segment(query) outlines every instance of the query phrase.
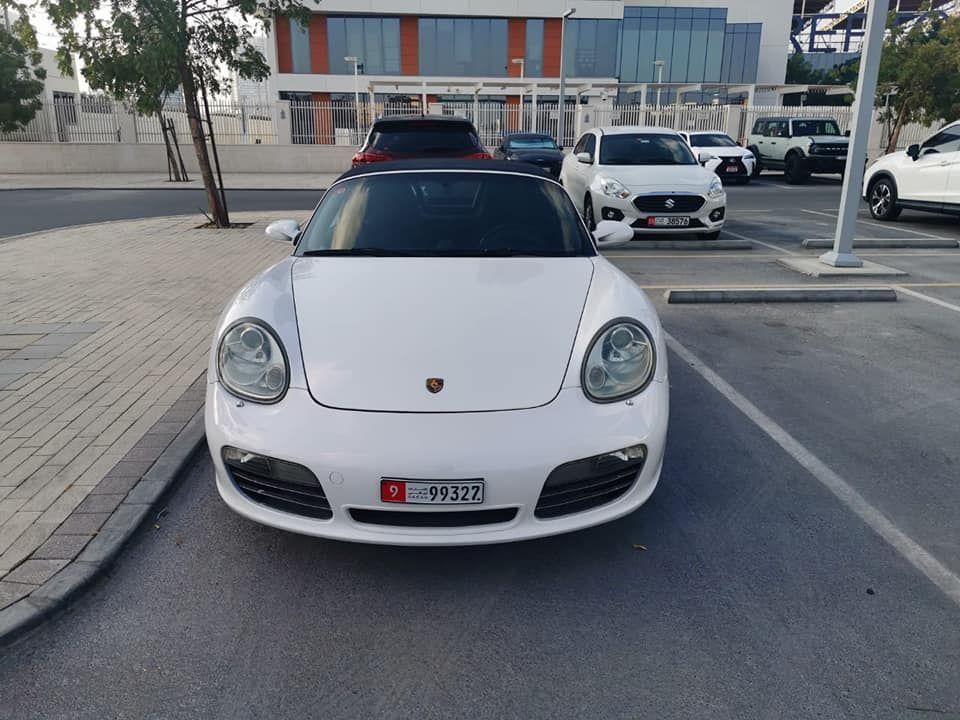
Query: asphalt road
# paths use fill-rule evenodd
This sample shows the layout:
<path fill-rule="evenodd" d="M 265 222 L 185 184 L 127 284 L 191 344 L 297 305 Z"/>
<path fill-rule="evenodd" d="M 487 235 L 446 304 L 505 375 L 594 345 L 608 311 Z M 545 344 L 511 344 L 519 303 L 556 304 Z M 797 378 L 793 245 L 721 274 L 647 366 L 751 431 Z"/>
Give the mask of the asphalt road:
<path fill-rule="evenodd" d="M 159 189 L 129 190 L 18 190 L 0 191 L 0 237 L 79 224 L 147 217 L 198 213 L 207 206 L 203 190 L 192 188 L 175 190 Z M 322 192 L 301 190 L 289 191 L 233 190 L 226 193 L 230 210 L 262 210 L 271 211 L 312 209 L 320 199 Z"/>
<path fill-rule="evenodd" d="M 572 535 L 508 546 L 450 549 L 409 549 L 352 545 L 296 536 L 255 525 L 230 512 L 216 495 L 209 461 L 203 457 L 168 500 L 163 516 L 141 532 L 112 571 L 69 611 L 5 650 L 0 663 L 0 713 L 3 717 L 418 718 L 919 718 L 960 716 L 960 609 L 702 379 L 673 355 L 671 426 L 662 484 L 648 506 L 616 523 Z M 866 465 L 860 460 L 890 438 L 872 437 L 886 396 L 852 406 L 871 409 L 859 426 L 828 446 L 831 465 L 871 493 L 887 498 L 895 520 L 912 519 L 923 525 L 926 504 L 950 502 L 930 523 L 930 532 L 949 542 L 957 497 L 946 470 L 960 461 L 955 408 L 943 401 L 928 424 L 901 423 L 900 443 L 938 452 L 922 465 L 889 447 Z M 859 393 L 852 389 L 833 403 L 814 403 L 841 387 L 827 376 L 803 407 L 794 402 L 809 379 L 800 374 L 783 390 L 778 383 L 803 361 L 785 350 L 808 345 L 790 341 L 783 316 L 772 315 L 749 347 L 770 346 L 754 360 L 726 362 L 724 338 L 736 329 L 737 318 L 704 317 L 720 324 L 710 343 L 699 343 L 701 321 L 670 311 L 665 320 L 678 336 L 809 440 L 849 424 L 846 402 Z M 956 392 L 959 377 L 940 374 L 930 392 Z M 868 398 L 889 378 L 867 376 L 858 388 Z M 847 305 L 844 323 L 859 322 L 859 310 Z M 943 494 L 920 499 L 931 485 Z"/>

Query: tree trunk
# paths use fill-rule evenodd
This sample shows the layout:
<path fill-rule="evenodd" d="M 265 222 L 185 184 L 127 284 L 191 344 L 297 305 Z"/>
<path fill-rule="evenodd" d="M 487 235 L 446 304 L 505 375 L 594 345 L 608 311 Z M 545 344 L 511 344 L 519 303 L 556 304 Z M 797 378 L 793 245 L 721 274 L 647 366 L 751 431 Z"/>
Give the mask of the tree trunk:
<path fill-rule="evenodd" d="M 886 150 L 887 154 L 896 152 L 901 131 L 905 122 L 909 107 L 909 101 L 905 98 L 898 112 L 895 124 L 890 136 Z"/>
<path fill-rule="evenodd" d="M 178 63 L 183 93 L 197 159 L 207 198 L 208 206 L 212 220 L 217 227 L 229 227 L 229 219 L 225 208 L 222 203 L 213 174 L 201 120 L 195 84 L 192 71 L 184 62 Z"/>
<path fill-rule="evenodd" d="M 156 115 L 157 119 L 160 125 L 165 145 L 168 163 L 168 176 L 171 181 L 178 182 L 182 182 L 180 170 L 177 164 L 172 145 L 169 137 L 165 119 L 161 110 L 157 110 Z"/>

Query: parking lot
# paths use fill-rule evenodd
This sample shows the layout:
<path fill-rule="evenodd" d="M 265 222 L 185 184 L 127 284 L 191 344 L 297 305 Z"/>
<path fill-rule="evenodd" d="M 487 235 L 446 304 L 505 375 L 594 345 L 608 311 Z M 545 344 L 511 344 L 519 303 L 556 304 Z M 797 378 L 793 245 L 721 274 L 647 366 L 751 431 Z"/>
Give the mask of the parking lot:
<path fill-rule="evenodd" d="M 908 273 L 894 278 L 811 278 L 782 267 L 777 259 L 823 253 L 802 246 L 803 240 L 832 238 L 840 181 L 817 178 L 797 188 L 767 174 L 749 186 L 729 188 L 729 221 L 723 237 L 748 241 L 752 250 L 645 249 L 640 243 L 607 254 L 652 295 L 670 337 L 671 423 L 661 485 L 647 506 L 615 523 L 575 534 L 507 546 L 431 549 L 360 546 L 296 536 L 253 524 L 230 512 L 216 494 L 209 459 L 199 456 L 157 519 L 142 530 L 115 567 L 68 611 L 20 641 L 0 659 L 0 717 L 99 717 L 574 718 L 960 718 L 960 356 L 960 248 L 860 249 L 861 257 Z M 716 304 L 670 305 L 662 297 L 667 288 L 794 287 L 828 284 L 896 287 L 897 303 Z M 957 219 L 905 212 L 898 223 L 876 224 L 863 209 L 858 224 L 858 239 L 960 239 Z"/>

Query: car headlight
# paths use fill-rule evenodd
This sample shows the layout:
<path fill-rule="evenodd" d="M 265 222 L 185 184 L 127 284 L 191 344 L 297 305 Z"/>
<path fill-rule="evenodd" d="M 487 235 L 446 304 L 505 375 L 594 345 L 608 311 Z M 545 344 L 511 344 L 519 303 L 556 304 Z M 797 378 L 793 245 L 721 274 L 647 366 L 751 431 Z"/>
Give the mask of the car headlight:
<path fill-rule="evenodd" d="M 605 195 L 622 199 L 627 199 L 630 195 L 630 191 L 621 183 L 615 179 L 609 178 L 601 177 L 597 180 L 601 190 Z"/>
<path fill-rule="evenodd" d="M 592 341 L 583 364 L 581 381 L 584 392 L 590 400 L 600 403 L 613 402 L 633 395 L 644 389 L 653 377 L 656 361 L 654 343 L 645 328 L 636 321 L 622 318 L 610 322 L 599 331 Z"/>
<path fill-rule="evenodd" d="M 819 152 L 819 148 L 817 144 L 815 143 L 810 143 L 809 147 L 808 148 L 808 153 L 811 154 L 816 154 Z"/>
<path fill-rule="evenodd" d="M 744 155 L 743 156 L 743 160 L 747 161 L 751 161 L 755 160 L 754 154 L 748 153 Z"/>
<path fill-rule="evenodd" d="M 719 178 L 715 176 L 711 181 L 708 190 L 708 195 L 711 199 L 715 199 L 721 196 L 724 191 L 722 183 Z"/>
<path fill-rule="evenodd" d="M 244 319 L 234 323 L 223 333 L 218 346 L 217 361 L 219 379 L 231 393 L 255 402 L 268 403 L 277 402 L 285 393 L 289 383 L 288 365 L 284 349 L 276 335 L 267 324 L 255 319 Z"/>

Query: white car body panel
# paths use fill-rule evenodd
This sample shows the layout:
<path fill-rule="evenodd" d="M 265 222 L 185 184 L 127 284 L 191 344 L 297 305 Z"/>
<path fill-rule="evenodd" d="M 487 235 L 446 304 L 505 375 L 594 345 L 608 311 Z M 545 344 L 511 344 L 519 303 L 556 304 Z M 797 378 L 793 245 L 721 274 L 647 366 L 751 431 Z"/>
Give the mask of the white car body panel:
<path fill-rule="evenodd" d="M 311 395 L 323 406 L 345 409 L 404 412 L 455 412 L 521 409 L 547 404 L 557 395 L 563 381 L 593 271 L 590 257 L 564 258 L 344 258 L 298 258 L 293 268 L 293 286 L 304 365 Z M 426 377 L 444 378 L 444 391 L 434 396 L 423 391 Z M 337 299 L 330 311 L 319 311 L 329 304 L 331 296 Z"/>
<path fill-rule="evenodd" d="M 695 155 L 699 156 L 700 152 L 706 152 L 718 159 L 710 161 L 704 167 L 715 172 L 724 159 L 731 158 L 740 159 L 744 166 L 748 176 L 753 174 L 756 161 L 752 153 L 744 147 L 738 146 L 714 147 L 701 146 L 697 144 L 698 135 L 709 134 L 719 134 L 717 133 L 681 133 L 691 147 Z"/>
<path fill-rule="evenodd" d="M 253 278 L 229 303 L 216 328 L 211 354 L 205 408 L 206 433 L 220 495 L 231 509 L 257 522 L 301 534 L 351 541 L 403 545 L 456 545 L 505 542 L 557 534 L 614 520 L 640 507 L 655 490 L 661 471 L 669 413 L 669 380 L 664 336 L 654 305 L 630 278 L 600 256 L 557 258 L 431 258 L 289 257 Z M 645 327 L 654 343 L 657 367 L 647 387 L 628 399 L 599 404 L 587 398 L 579 381 L 584 358 L 598 330 L 616 318 L 631 318 Z M 283 397 L 271 405 L 244 400 L 232 394 L 218 378 L 216 354 L 220 336 L 235 321 L 253 318 L 269 324 L 286 350 L 290 383 Z M 646 462 L 624 494 L 604 504 L 552 519 L 538 518 L 534 512 L 548 474 L 562 464 L 636 445 L 646 446 Z M 333 513 L 328 520 L 276 509 L 241 491 L 222 456 L 227 446 L 305 466 L 317 477 Z M 482 506 L 395 505 L 380 500 L 382 478 L 432 480 L 482 478 L 485 488 Z M 356 509 L 419 513 L 501 509 L 517 510 L 512 520 L 486 525 L 411 527 L 360 522 L 350 512 Z M 443 392 L 428 394 L 424 381 L 431 376 L 446 377 Z M 360 409 L 340 409 L 321 404 L 332 400 Z"/>

